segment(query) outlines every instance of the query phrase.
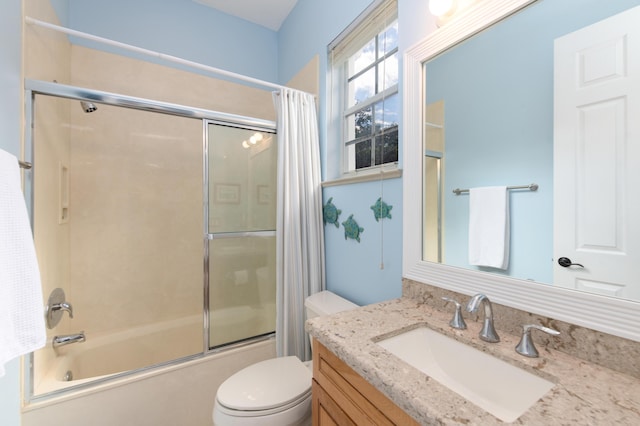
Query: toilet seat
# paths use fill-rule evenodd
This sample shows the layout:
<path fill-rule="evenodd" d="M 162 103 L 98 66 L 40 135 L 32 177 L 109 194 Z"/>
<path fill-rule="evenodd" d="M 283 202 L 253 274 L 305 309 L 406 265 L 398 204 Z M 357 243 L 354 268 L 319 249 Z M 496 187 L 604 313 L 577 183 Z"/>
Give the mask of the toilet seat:
<path fill-rule="evenodd" d="M 241 417 L 263 416 L 284 411 L 302 403 L 310 398 L 311 392 L 312 374 L 308 367 L 295 356 L 271 359 L 253 364 L 236 373 L 228 379 L 219 387 L 216 397 L 216 402 L 220 410 L 226 414 Z"/>
<path fill-rule="evenodd" d="M 306 393 L 299 398 L 284 405 L 264 410 L 241 410 L 231 409 L 222 405 L 216 397 L 215 405 L 215 409 L 226 416 L 237 418 L 249 418 L 254 417 L 265 418 L 268 416 L 279 414 L 289 410 L 294 411 L 297 406 L 303 407 L 308 404 L 310 406 L 311 396 L 311 389 Z M 305 407 L 301 412 L 303 413 L 307 411 Z"/>

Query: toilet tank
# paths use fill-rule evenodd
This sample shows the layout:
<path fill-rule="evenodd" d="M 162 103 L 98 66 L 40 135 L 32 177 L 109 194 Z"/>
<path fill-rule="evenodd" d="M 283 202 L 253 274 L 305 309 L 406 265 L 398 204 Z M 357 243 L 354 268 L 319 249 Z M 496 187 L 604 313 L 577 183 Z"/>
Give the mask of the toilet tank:
<path fill-rule="evenodd" d="M 305 304 L 307 319 L 310 319 L 319 316 L 324 316 L 329 315 L 358 307 L 359 306 L 329 291 L 321 291 L 310 296 L 305 300 Z"/>

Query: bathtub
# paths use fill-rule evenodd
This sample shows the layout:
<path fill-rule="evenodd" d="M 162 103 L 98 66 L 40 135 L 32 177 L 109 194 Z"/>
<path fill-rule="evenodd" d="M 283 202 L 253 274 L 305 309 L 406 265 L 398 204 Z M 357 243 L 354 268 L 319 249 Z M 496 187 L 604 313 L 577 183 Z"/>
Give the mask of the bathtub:
<path fill-rule="evenodd" d="M 57 355 L 50 363 L 46 372 L 34 386 L 34 398 L 23 406 L 22 426 L 35 426 L 43 424 L 64 426 L 129 424 L 136 425 L 195 425 L 209 424 L 215 395 L 219 385 L 233 373 L 253 363 L 275 357 L 275 340 L 270 338 L 214 353 L 202 355 L 202 317 L 198 315 L 168 322 L 130 329 L 106 335 L 87 335 L 87 341 L 56 348 Z M 159 366 L 143 368 L 166 360 L 187 357 Z M 64 380 L 70 370 L 74 380 Z"/>
<path fill-rule="evenodd" d="M 86 426 L 111 426 L 115 424 L 143 426 L 148 425 L 165 425 L 198 426 L 212 424 L 211 415 L 217 388 L 232 374 L 247 366 L 276 356 L 275 339 L 270 338 L 205 355 L 198 355 L 186 360 L 133 372 L 111 371 L 118 370 L 119 356 L 107 355 L 117 353 L 118 345 L 143 344 L 145 339 L 122 339 L 128 332 L 121 336 L 106 336 L 102 339 L 88 337 L 85 343 L 68 345 L 70 349 L 62 356 L 56 358 L 55 364 L 38 385 L 40 396 L 25 404 L 22 409 L 22 426 Z M 63 381 L 64 373 L 75 368 L 78 379 Z M 85 364 L 94 363 L 96 358 L 105 362 L 105 366 L 83 369 Z M 180 327 L 176 327 L 177 337 L 180 338 Z"/>
<path fill-rule="evenodd" d="M 203 354 L 203 318 L 199 315 L 191 316 L 113 332 L 98 334 L 87 333 L 85 342 L 66 345 L 53 349 L 49 346 L 46 350 L 54 352 L 55 356 L 47 361 L 44 367 L 46 372 L 34 384 L 34 395 L 42 395 L 80 385 L 96 380 L 104 380 L 116 375 L 123 375 L 131 371 L 196 355 Z M 241 306 L 211 312 L 212 322 L 223 326 L 215 329 L 218 340 L 212 341 L 212 345 L 237 340 L 252 333 L 260 324 L 265 322 L 265 313 L 272 314 L 275 310 L 258 309 L 247 306 Z"/>
<path fill-rule="evenodd" d="M 198 315 L 114 332 L 93 335 L 87 333 L 85 342 L 66 345 L 53 349 L 57 355 L 49 361 L 46 371 L 41 380 L 34 384 L 34 395 L 46 394 L 97 380 L 104 380 L 112 376 L 192 355 L 202 353 L 202 317 Z"/>

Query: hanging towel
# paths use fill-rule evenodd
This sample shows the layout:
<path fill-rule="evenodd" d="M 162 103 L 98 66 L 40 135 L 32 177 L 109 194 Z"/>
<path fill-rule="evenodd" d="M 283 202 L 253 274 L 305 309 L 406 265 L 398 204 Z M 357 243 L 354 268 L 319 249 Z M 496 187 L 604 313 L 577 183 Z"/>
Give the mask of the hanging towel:
<path fill-rule="evenodd" d="M 46 338 L 44 319 L 44 308 L 40 278 L 32 235 L 22 190 L 17 158 L 0 149 L 0 300 L 2 304 L 0 311 L 0 378 L 5 374 L 4 365 L 7 361 L 40 348 L 44 346 Z"/>
<path fill-rule="evenodd" d="M 473 265 L 484 266 L 507 270 L 509 259 L 509 246 L 510 234 L 508 195 L 506 185 L 497 187 L 470 188 L 469 220 L 469 263 Z"/>

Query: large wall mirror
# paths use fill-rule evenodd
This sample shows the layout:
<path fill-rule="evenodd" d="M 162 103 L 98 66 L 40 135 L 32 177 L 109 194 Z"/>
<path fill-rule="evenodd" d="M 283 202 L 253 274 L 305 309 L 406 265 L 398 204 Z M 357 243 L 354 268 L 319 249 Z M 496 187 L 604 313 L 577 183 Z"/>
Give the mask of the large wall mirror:
<path fill-rule="evenodd" d="M 609 274 L 599 280 L 567 278 L 572 284 L 561 284 L 562 274 L 573 274 L 580 266 L 565 268 L 558 265 L 560 233 L 571 240 L 590 238 L 588 251 L 621 257 L 616 251 L 622 243 L 624 249 L 640 245 L 639 227 L 631 221 L 619 228 L 602 226 L 601 218 L 608 217 L 619 224 L 631 217 L 619 214 L 621 205 L 633 200 L 616 198 L 621 179 L 631 178 L 626 187 L 639 187 L 638 175 L 624 170 L 630 153 L 638 151 L 638 136 L 630 131 L 626 102 L 589 103 L 594 106 L 581 112 L 574 133 L 583 139 L 583 150 L 576 154 L 553 145 L 567 126 L 558 126 L 565 107 L 569 122 L 576 108 L 557 98 L 576 95 L 561 93 L 564 87 L 574 88 L 573 82 L 562 81 L 562 61 L 554 56 L 554 44 L 563 56 L 581 58 L 579 78 L 597 83 L 622 73 L 625 77 L 639 59 L 612 61 L 612 67 L 603 66 L 609 58 L 633 50 L 634 36 L 624 36 L 617 45 L 615 35 L 605 35 L 606 29 L 599 27 L 593 32 L 603 39 L 588 41 L 595 49 L 587 50 L 572 34 L 640 5 L 640 0 L 609 1 L 599 0 L 479 0 L 471 11 L 454 19 L 405 54 L 404 277 L 469 294 L 480 291 L 504 304 L 640 341 L 640 281 L 636 290 L 617 285 Z M 468 265 L 469 193 L 456 194 L 452 190 L 495 185 L 520 186 L 537 183 L 537 192 L 525 189 L 509 191 L 510 229 L 509 265 L 505 270 Z M 564 203 L 581 206 L 572 220 L 555 217 L 571 232 L 554 232 L 554 210 Z M 628 283 L 640 275 L 640 267 L 614 267 Z M 599 257 L 585 258 L 586 268 L 594 269 L 610 262 Z M 636 135 L 634 139 L 622 140 L 616 149 L 614 139 L 621 128 Z M 579 182 L 561 183 L 558 170 L 571 176 Z M 598 192 L 610 199 L 588 200 L 587 195 Z M 585 184 L 600 185 L 599 191 L 585 189 Z M 577 264 L 581 254 L 566 252 Z M 573 77 L 570 65 L 563 71 Z M 560 157 L 567 160 L 567 166 L 558 163 Z M 608 178 L 608 188 L 601 189 Z"/>

